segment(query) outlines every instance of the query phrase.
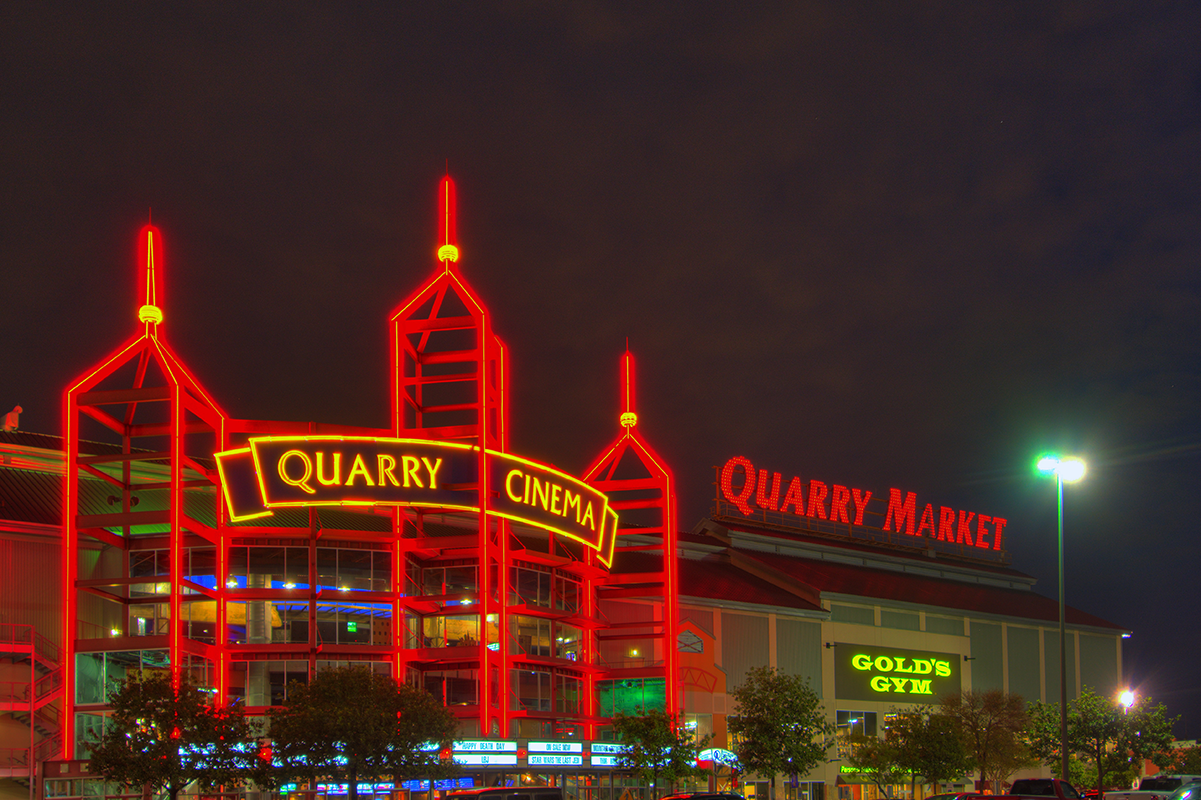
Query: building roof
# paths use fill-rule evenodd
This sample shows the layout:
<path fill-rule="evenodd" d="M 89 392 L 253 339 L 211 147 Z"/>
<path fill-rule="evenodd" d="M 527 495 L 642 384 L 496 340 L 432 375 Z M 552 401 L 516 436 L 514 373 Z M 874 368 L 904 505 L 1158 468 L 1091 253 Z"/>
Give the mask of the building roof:
<path fill-rule="evenodd" d="M 1039 622 L 1059 622 L 1058 601 L 1033 592 L 1031 576 L 1000 565 L 964 562 L 940 554 L 933 560 L 914 548 L 907 552 L 869 547 L 857 542 L 839 543 L 828 538 L 814 539 L 746 525 L 732 526 L 722 519 L 719 529 L 730 535 L 704 530 L 705 522 L 691 534 L 682 536 L 686 549 L 706 545 L 711 554 L 721 552 L 734 555 L 732 562 L 696 575 L 707 585 L 693 592 L 683 580 L 684 594 L 721 599 L 734 589 L 725 585 L 740 580 L 729 573 L 756 573 L 767 576 L 778 587 L 794 581 L 792 591 L 803 597 L 806 591 L 822 599 L 862 598 L 868 601 L 896 601 L 944 609 L 950 612 L 997 615 Z M 1076 608 L 1066 607 L 1066 621 L 1070 624 L 1119 632 L 1125 628 Z M 690 561 L 682 558 L 681 573 L 686 574 Z M 765 547 L 746 546 L 754 540 L 763 543 Z"/>
<path fill-rule="evenodd" d="M 713 556 L 698 560 L 683 558 L 679 561 L 681 595 L 723 601 L 772 606 L 810 611 L 822 611 L 821 606 L 795 592 L 785 589 L 726 560 Z"/>

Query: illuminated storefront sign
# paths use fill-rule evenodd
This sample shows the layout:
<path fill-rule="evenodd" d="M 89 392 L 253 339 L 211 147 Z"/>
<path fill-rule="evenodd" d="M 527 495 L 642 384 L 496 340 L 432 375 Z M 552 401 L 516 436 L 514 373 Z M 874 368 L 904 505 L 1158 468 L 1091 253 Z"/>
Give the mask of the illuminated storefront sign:
<path fill-rule="evenodd" d="M 576 755 L 566 754 L 562 755 L 556 754 L 535 754 L 531 753 L 527 759 L 528 766 L 580 766 L 584 763 L 582 755 Z"/>
<path fill-rule="evenodd" d="M 699 752 L 697 758 L 697 762 L 708 762 L 719 763 L 734 769 L 739 769 L 739 762 L 736 754 L 730 750 L 719 748 L 710 748 Z"/>
<path fill-rule="evenodd" d="M 795 475 L 785 484 L 781 473 L 756 468 L 748 458 L 737 456 L 728 460 L 719 474 L 719 490 L 723 498 L 745 516 L 754 516 L 766 511 L 862 526 L 866 509 L 873 496 L 873 492 L 838 484 L 830 484 L 814 479 L 804 482 Z M 933 504 L 919 505 L 915 494 L 890 487 L 882 529 L 912 536 L 985 550 L 1002 551 L 1004 534 L 1008 519 L 940 506 L 936 512 Z"/>
<path fill-rule="evenodd" d="M 529 753 L 570 753 L 583 754 L 583 742 L 549 742 L 529 741 L 526 748 Z"/>
<path fill-rule="evenodd" d="M 841 699 L 917 702 L 930 702 L 947 694 L 961 692 L 960 665 L 961 655 L 863 646 L 839 642 L 835 649 L 835 674 L 836 694 Z"/>
<path fill-rule="evenodd" d="M 271 515 L 274 508 L 357 505 L 362 506 L 393 505 L 449 510 L 479 511 L 480 450 L 473 445 L 433 440 L 368 437 L 270 436 L 250 438 L 249 446 L 214 454 L 231 521 L 239 521 Z M 514 455 L 487 450 L 484 461 L 489 490 L 487 512 L 572 538 L 595 550 L 603 564 L 611 563 L 618 518 L 605 495 L 588 484 L 555 468 Z"/>
<path fill-rule="evenodd" d="M 600 743 L 593 742 L 590 747 L 590 764 L 595 767 L 619 767 L 621 755 L 625 753 L 625 746 L 620 744 Z"/>
<path fill-rule="evenodd" d="M 462 753 L 491 752 L 509 752 L 516 753 L 518 748 L 516 740 L 463 740 L 454 742 L 452 749 L 455 754 Z"/>
<path fill-rule="evenodd" d="M 472 766 L 517 766 L 517 754 L 491 753 L 453 753 L 452 760 L 458 764 Z"/>

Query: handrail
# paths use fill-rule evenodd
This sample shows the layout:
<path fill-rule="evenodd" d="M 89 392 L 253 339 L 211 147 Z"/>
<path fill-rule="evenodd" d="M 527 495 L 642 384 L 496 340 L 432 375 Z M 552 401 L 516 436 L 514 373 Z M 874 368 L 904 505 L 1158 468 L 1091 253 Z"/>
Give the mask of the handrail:
<path fill-rule="evenodd" d="M 60 668 L 38 679 L 34 685 L 34 696 L 39 699 L 53 693 L 62 687 L 63 683 L 63 678 L 62 669 Z"/>
<path fill-rule="evenodd" d="M 62 737 L 60 733 L 55 735 L 36 744 L 34 749 L 35 761 L 40 762 L 52 758 L 62 752 Z"/>
<path fill-rule="evenodd" d="M 61 657 L 61 646 L 39 633 L 35 632 L 35 651 L 40 652 L 44 660 L 57 665 Z"/>
<path fill-rule="evenodd" d="M 33 644 L 34 631 L 32 625 L 16 623 L 0 623 L 0 644 L 14 644 L 29 645 Z"/>
<path fill-rule="evenodd" d="M 1 681 L 0 684 L 0 702 L 11 703 L 21 703 L 28 704 L 30 700 L 30 686 L 28 682 Z"/>
<path fill-rule="evenodd" d="M 29 748 L 0 748 L 0 768 L 6 768 L 10 769 L 18 767 L 28 768 L 29 764 Z"/>

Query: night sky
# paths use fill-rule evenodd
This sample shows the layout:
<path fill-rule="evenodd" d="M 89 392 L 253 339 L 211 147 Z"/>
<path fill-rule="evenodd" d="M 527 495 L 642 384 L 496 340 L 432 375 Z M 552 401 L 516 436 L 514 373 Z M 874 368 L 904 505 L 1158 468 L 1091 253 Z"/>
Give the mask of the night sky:
<path fill-rule="evenodd" d="M 5 301 L 0 406 L 23 405 L 22 428 L 58 435 L 64 385 L 135 332 L 134 236 L 151 210 L 167 246 L 163 334 L 231 416 L 386 426 L 386 317 L 435 267 L 434 193 L 447 164 L 458 185 L 461 271 L 491 306 L 495 329 L 511 348 L 513 450 L 579 473 L 618 432 L 618 360 L 627 338 L 638 362 L 640 428 L 675 468 L 686 530 L 709 511 L 714 467 L 739 454 L 770 470 L 880 491 L 897 486 L 928 502 L 1005 517 L 1013 567 L 1038 577 L 1041 593 L 1056 596 L 1054 483 L 1032 477 L 1033 456 L 1052 448 L 1086 457 L 1091 473 L 1066 493 L 1068 603 L 1133 630 L 1124 655 L 1129 683 L 1183 716 L 1178 737 L 1201 738 L 1201 647 L 1197 634 L 1201 448 L 1201 5 L 1186 2 L 884 3 L 849 0 L 783 3 L 580 2 L 263 4 L 5 3 L 0 6 L 0 255 Z"/>

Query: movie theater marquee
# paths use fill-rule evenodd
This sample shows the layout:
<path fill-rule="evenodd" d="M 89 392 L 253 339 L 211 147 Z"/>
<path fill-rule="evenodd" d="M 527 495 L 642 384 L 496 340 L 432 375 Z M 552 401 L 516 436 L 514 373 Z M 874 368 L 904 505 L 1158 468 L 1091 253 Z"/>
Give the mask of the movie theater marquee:
<path fill-rule="evenodd" d="M 756 467 L 747 457 L 735 456 L 728 460 L 719 472 L 719 499 L 726 501 L 745 517 L 762 518 L 765 512 L 775 512 L 778 520 L 786 521 L 791 518 L 797 527 L 804 527 L 800 518 L 819 520 L 896 532 L 916 540 L 920 538 L 981 552 L 1004 552 L 1005 518 L 931 504 L 920 504 L 915 493 L 893 488 L 888 489 L 883 525 L 865 524 L 865 515 L 870 504 L 874 498 L 878 508 L 884 506 L 885 498 L 871 491 L 812 479 L 804 481 L 796 475 L 785 481 L 782 473 Z"/>

